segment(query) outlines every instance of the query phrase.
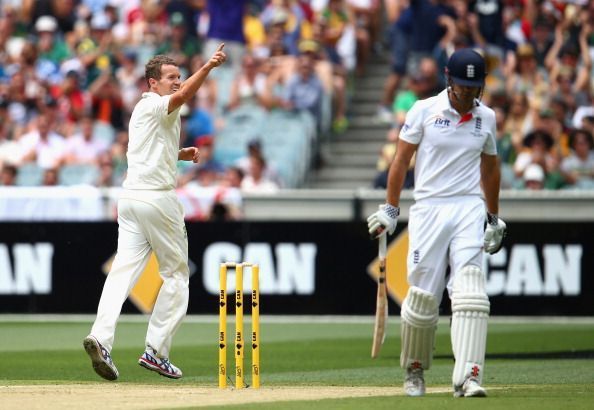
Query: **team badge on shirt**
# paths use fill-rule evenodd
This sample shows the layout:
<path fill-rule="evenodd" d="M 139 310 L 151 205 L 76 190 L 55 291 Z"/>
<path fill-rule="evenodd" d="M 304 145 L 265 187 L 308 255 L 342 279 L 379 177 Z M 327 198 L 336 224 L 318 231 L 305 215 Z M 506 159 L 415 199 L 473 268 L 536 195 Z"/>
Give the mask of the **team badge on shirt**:
<path fill-rule="evenodd" d="M 482 135 L 481 131 L 482 129 L 482 118 L 480 117 L 476 117 L 475 122 L 475 126 L 473 131 L 471 134 L 476 137 L 481 137 Z"/>

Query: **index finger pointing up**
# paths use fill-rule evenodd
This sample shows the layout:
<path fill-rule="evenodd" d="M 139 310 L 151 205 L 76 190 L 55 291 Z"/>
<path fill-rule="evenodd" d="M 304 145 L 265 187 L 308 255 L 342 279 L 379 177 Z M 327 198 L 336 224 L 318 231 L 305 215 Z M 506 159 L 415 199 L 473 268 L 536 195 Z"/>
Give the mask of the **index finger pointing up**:
<path fill-rule="evenodd" d="M 218 48 L 217 51 L 218 53 L 218 51 L 222 51 L 225 45 L 225 43 L 221 43 Z"/>

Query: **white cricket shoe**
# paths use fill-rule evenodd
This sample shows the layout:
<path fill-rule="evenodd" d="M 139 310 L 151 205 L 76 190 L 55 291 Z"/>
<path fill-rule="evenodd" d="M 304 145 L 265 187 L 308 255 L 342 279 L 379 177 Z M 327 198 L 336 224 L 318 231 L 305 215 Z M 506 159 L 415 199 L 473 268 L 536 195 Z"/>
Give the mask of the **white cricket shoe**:
<path fill-rule="evenodd" d="M 407 396 L 416 397 L 423 396 L 426 390 L 425 388 L 425 384 L 423 375 L 424 373 L 422 368 L 414 368 L 408 367 L 406 371 L 406 377 L 403 386 L 405 392 Z"/>
<path fill-rule="evenodd" d="M 93 368 L 96 373 L 104 379 L 112 381 L 118 379 L 119 373 L 111 358 L 110 352 L 93 336 L 89 334 L 83 341 L 83 347 L 91 359 Z"/>
<path fill-rule="evenodd" d="M 454 397 L 486 397 L 487 393 L 485 389 L 481 387 L 477 379 L 472 377 L 468 377 L 462 386 L 454 386 Z"/>
<path fill-rule="evenodd" d="M 148 347 L 138 360 L 139 365 L 145 368 L 156 372 L 163 376 L 174 379 L 178 379 L 182 377 L 182 371 L 174 365 L 166 358 L 159 358 L 153 350 Z"/>

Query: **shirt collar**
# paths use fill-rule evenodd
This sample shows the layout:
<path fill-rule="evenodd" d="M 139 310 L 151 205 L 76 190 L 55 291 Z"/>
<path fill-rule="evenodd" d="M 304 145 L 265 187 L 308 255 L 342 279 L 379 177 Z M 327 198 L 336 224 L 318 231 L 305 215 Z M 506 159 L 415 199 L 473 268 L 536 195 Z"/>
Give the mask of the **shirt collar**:
<path fill-rule="evenodd" d="M 437 109 L 441 112 L 446 112 L 450 111 L 460 117 L 460 115 L 451 105 L 446 88 L 438 94 L 438 98 Z M 477 107 L 481 104 L 475 99 L 473 106 L 473 108 L 469 111 L 474 114 Z"/>

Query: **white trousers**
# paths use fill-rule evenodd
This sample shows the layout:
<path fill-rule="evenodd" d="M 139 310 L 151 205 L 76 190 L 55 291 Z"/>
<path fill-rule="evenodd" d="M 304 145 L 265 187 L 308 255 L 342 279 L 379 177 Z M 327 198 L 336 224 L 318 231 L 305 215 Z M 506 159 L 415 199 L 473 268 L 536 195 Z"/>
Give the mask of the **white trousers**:
<path fill-rule="evenodd" d="M 446 286 L 446 269 L 450 265 L 450 274 L 447 284 L 448 293 L 450 296 L 455 275 L 461 268 L 469 264 L 482 267 L 482 253 L 484 234 L 485 206 L 481 198 L 477 197 L 463 197 L 465 198 L 431 199 L 423 200 L 416 203 L 410 208 L 408 228 L 409 232 L 409 250 L 407 262 L 408 278 L 409 285 L 418 287 L 435 295 L 440 303 Z"/>
<path fill-rule="evenodd" d="M 160 357 L 169 358 L 172 339 L 187 311 L 189 292 L 188 246 L 182 206 L 173 190 L 167 191 L 126 190 L 118 202 L 118 248 L 110 271 L 106 279 L 98 307 L 97 317 L 90 332 L 110 351 L 113 345 L 116 326 L 123 304 L 148 263 L 151 251 L 155 253 L 159 266 L 159 272 L 163 282 L 150 318 L 146 338 L 146 345 L 152 347 Z"/>

